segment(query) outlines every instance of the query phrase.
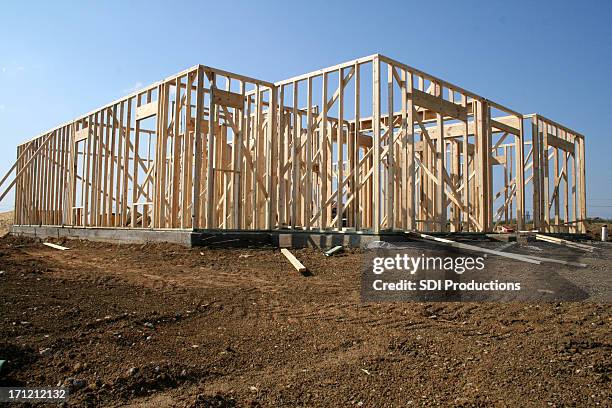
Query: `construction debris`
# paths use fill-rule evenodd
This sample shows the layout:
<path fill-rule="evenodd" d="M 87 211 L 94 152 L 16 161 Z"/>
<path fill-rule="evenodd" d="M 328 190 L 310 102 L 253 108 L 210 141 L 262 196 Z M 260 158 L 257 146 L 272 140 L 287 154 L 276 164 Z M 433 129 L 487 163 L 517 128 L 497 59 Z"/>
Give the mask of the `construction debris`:
<path fill-rule="evenodd" d="M 42 244 L 52 248 L 60 250 L 68 250 L 69 248 L 55 244 L 46 242 L 45 242 Z"/>
<path fill-rule="evenodd" d="M 525 262 L 540 264 L 543 262 L 555 263 L 569 266 L 582 267 L 587 267 L 587 264 L 574 262 L 534 256 L 528 255 L 523 255 L 512 253 L 507 253 L 471 245 L 458 242 L 425 234 L 417 233 L 412 233 L 422 238 L 446 244 L 453 247 L 474 251 L 496 255 L 505 257 Z"/>
<path fill-rule="evenodd" d="M 326 257 L 327 256 L 332 256 L 343 251 L 343 246 L 336 246 L 332 248 L 324 253 Z"/>
<path fill-rule="evenodd" d="M 511 253 L 506 253 L 476 246 L 457 242 L 443 238 L 435 237 L 427 234 L 417 233 L 411 233 L 425 239 L 441 243 L 457 248 L 496 255 L 513 259 L 534 264 L 541 264 L 541 261 L 528 256 Z"/>
<path fill-rule="evenodd" d="M 542 241 L 553 243 L 560 245 L 569 247 L 586 251 L 592 252 L 597 248 L 584 244 L 563 239 L 550 236 L 541 234 L 536 234 L 536 239 Z"/>
<path fill-rule="evenodd" d="M 580 267 L 585 268 L 583 267 L 587 267 L 587 264 L 575 262 L 560 260 L 542 257 L 538 257 L 530 255 L 525 255 L 526 257 L 539 261 L 544 262 L 555 263 L 568 266 Z"/>
<path fill-rule="evenodd" d="M 514 231 L 514 229 L 510 227 L 505 225 L 502 225 L 495 228 L 496 232 L 501 233 L 507 234 L 508 233 L 513 233 Z"/>
<path fill-rule="evenodd" d="M 285 256 L 298 272 L 303 273 L 307 271 L 307 269 L 290 251 L 285 248 L 281 248 L 281 253 Z"/>

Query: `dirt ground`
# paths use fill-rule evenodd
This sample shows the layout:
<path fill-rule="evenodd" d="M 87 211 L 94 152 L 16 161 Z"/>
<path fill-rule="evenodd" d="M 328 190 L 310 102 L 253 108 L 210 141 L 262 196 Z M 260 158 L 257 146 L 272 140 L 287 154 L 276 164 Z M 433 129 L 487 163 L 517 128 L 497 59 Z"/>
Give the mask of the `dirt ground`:
<path fill-rule="evenodd" d="M 586 302 L 574 303 L 362 303 L 359 291 L 363 252 L 355 250 L 336 257 L 326 257 L 314 248 L 293 251 L 313 274 L 305 277 L 296 272 L 277 249 L 192 249 L 169 245 L 121 245 L 82 241 L 55 241 L 71 248 L 67 251 L 55 250 L 31 239 L 6 236 L 0 240 L 0 359 L 7 359 L 0 385 L 45 386 L 66 385 L 71 391 L 69 406 L 187 407 L 354 406 L 374 407 L 381 406 L 612 406 L 612 309 L 600 287 Z M 584 260 L 590 265 L 577 276 L 590 276 L 586 288 L 597 288 L 596 276 L 608 276 L 612 247 L 606 246 Z"/>

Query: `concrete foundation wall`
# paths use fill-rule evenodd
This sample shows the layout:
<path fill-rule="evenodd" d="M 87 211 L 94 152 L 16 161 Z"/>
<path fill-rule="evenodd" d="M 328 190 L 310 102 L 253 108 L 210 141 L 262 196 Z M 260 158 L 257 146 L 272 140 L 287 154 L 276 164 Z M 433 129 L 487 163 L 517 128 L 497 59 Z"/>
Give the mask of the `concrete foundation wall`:
<path fill-rule="evenodd" d="M 372 241 L 403 242 L 408 240 L 406 234 L 400 232 L 375 234 L 350 232 L 316 231 L 296 231 L 276 230 L 272 231 L 192 230 L 136 229 L 128 228 L 82 228 L 47 226 L 20 226 L 16 225 L 11 227 L 11 233 L 16 235 L 43 238 L 58 238 L 81 239 L 119 243 L 132 243 L 165 242 L 189 246 L 230 247 L 261 247 L 265 246 L 293 248 L 306 247 L 329 248 L 339 245 L 347 247 L 364 247 Z"/>
<path fill-rule="evenodd" d="M 11 233 L 15 235 L 44 238 L 59 238 L 82 239 L 120 243 L 133 243 L 166 242 L 173 243 L 187 246 L 191 246 L 192 230 L 165 230 L 143 229 L 97 228 L 79 228 L 48 226 L 11 226 Z"/>

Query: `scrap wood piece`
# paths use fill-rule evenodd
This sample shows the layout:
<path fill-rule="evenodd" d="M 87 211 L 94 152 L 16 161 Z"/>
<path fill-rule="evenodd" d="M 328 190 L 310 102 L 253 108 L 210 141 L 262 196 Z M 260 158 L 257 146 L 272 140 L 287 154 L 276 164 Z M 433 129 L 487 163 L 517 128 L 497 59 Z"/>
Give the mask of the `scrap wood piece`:
<path fill-rule="evenodd" d="M 530 255 L 524 255 L 512 253 L 507 253 L 462 243 L 457 242 L 450 240 L 436 237 L 425 234 L 416 233 L 423 238 L 447 244 L 451 246 L 459 248 L 502 256 L 526 262 L 538 264 L 545 262 L 555 263 L 569 266 L 582 267 L 587 267 L 587 265 L 583 263 L 578 263 L 574 262 L 542 257 L 538 257 Z"/>
<path fill-rule="evenodd" d="M 331 256 L 336 254 L 342 251 L 343 250 L 343 246 L 336 246 L 332 248 L 324 253 L 326 257 L 327 256 Z"/>
<path fill-rule="evenodd" d="M 307 271 L 307 269 L 290 251 L 285 248 L 281 248 L 281 253 L 285 256 L 298 272 L 302 273 Z"/>
<path fill-rule="evenodd" d="M 514 231 L 514 229 L 506 225 L 503 225 L 495 227 L 496 232 L 501 233 L 513 233 Z"/>
<path fill-rule="evenodd" d="M 540 257 L 529 255 L 525 255 L 526 257 L 543 262 L 547 262 L 560 264 L 570 266 L 580 267 L 584 268 L 588 266 L 587 264 L 581 263 L 562 260 L 559 260 L 550 258 Z"/>
<path fill-rule="evenodd" d="M 43 245 L 45 245 L 55 249 L 62 250 L 68 250 L 69 248 L 55 244 L 46 242 L 44 242 Z"/>
<path fill-rule="evenodd" d="M 462 249 L 496 255 L 513 259 L 529 263 L 541 265 L 541 261 L 537 259 L 523 255 L 498 251 L 458 242 L 443 238 L 435 237 L 430 235 L 419 233 L 412 233 L 422 238 L 433 241 L 445 244 L 454 247 Z"/>
<path fill-rule="evenodd" d="M 597 248 L 584 244 L 571 241 L 559 238 L 541 234 L 536 234 L 536 240 L 538 240 L 557 244 L 587 251 L 592 252 Z"/>

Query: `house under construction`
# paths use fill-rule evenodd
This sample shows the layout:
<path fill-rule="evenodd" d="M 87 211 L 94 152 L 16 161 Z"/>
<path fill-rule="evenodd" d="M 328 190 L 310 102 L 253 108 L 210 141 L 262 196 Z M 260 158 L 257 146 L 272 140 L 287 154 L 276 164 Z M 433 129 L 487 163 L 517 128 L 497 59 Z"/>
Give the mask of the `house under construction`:
<path fill-rule="evenodd" d="M 17 160 L 2 182 L 14 171 L 15 177 L 0 198 L 15 188 L 15 225 L 81 228 L 175 230 L 273 230 L 346 231 L 377 234 L 386 231 L 494 231 L 499 225 L 514 224 L 519 230 L 532 229 L 549 232 L 585 232 L 586 209 L 584 136 L 538 114 L 525 115 L 383 55 L 376 54 L 274 83 L 199 65 L 163 80 L 48 131 L 17 147 Z"/>

